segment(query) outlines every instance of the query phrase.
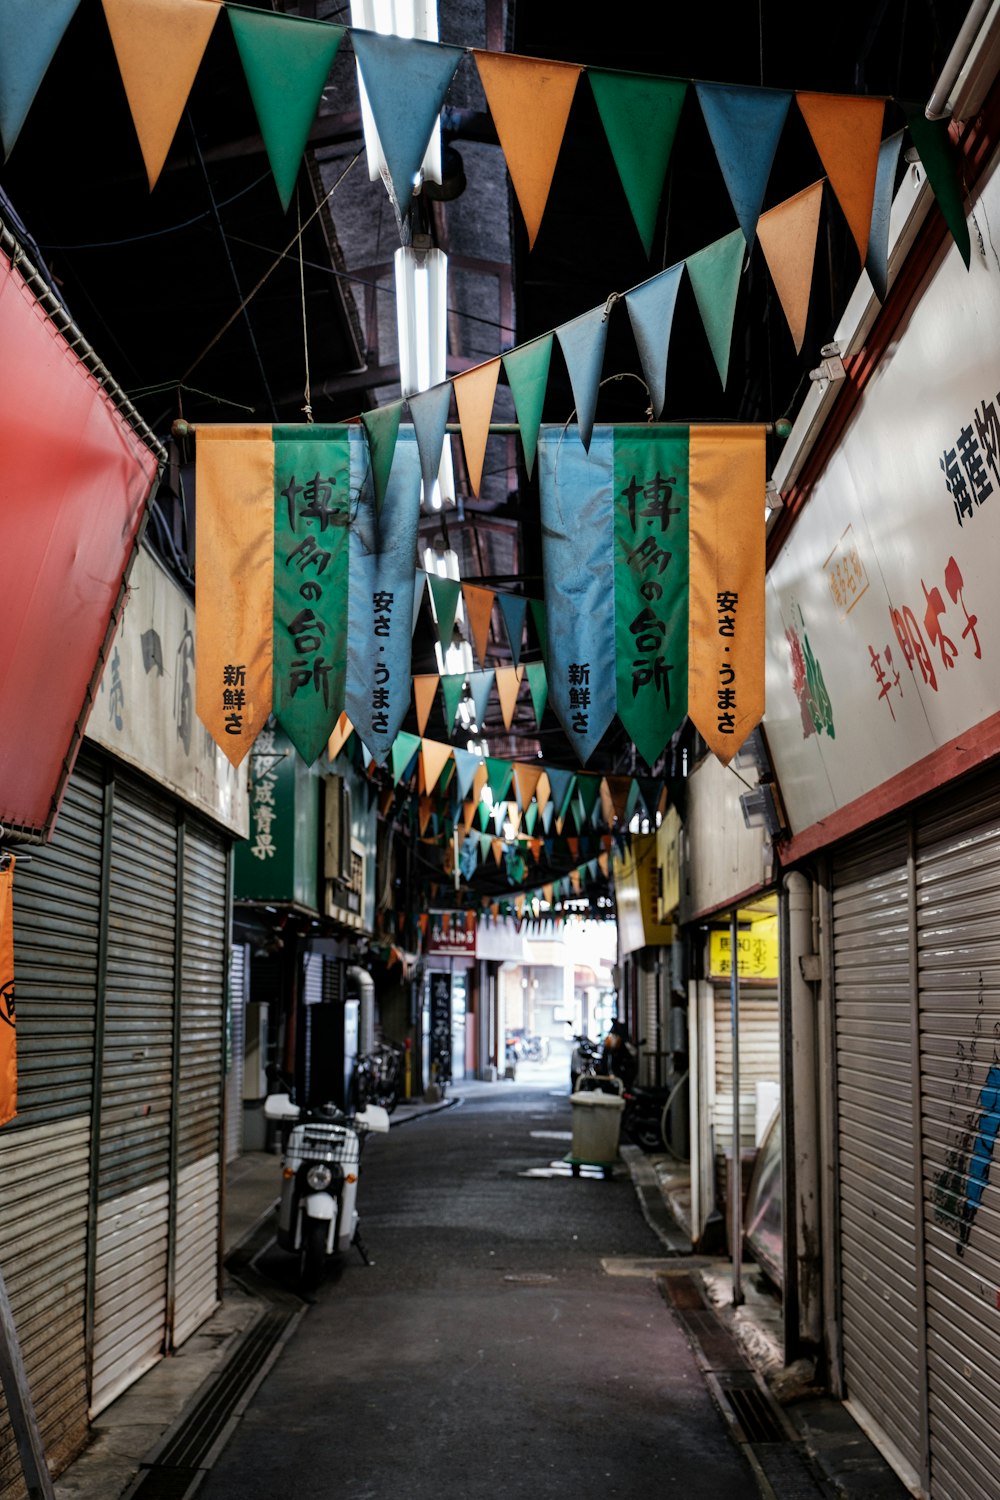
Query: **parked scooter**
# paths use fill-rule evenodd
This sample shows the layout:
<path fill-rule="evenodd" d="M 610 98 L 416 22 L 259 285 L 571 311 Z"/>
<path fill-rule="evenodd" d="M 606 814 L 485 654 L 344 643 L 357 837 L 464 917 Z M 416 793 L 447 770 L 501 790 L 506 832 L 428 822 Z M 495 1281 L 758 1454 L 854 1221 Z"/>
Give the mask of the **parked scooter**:
<path fill-rule="evenodd" d="M 570 1090 L 575 1093 L 581 1076 L 595 1073 L 602 1054 L 602 1044 L 585 1034 L 573 1034 L 574 1047 L 570 1059 Z"/>
<path fill-rule="evenodd" d="M 283 1147 L 282 1184 L 277 1233 L 278 1245 L 299 1257 L 299 1280 L 302 1291 L 312 1294 L 321 1282 L 328 1256 L 355 1245 L 366 1265 L 373 1264 L 361 1239 L 356 1201 L 360 1159 L 364 1140 L 370 1132 L 386 1133 L 391 1128 L 387 1111 L 374 1103 L 350 1117 L 332 1105 L 300 1109 L 287 1093 L 273 1093 L 264 1102 L 264 1117 L 290 1125 Z"/>

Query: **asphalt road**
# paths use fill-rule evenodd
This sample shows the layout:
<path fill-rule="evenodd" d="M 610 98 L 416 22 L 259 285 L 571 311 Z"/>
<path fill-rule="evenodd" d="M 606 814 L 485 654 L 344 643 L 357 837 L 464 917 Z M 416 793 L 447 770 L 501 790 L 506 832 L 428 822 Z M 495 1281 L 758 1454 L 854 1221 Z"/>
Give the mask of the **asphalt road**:
<path fill-rule="evenodd" d="M 567 1091 L 507 1084 L 475 1092 L 462 1104 L 370 1139 L 364 1155 L 358 1201 L 371 1268 L 353 1250 L 331 1273 L 199 1492 L 199 1500 L 432 1500 L 547 1500 L 665 1500 L 747 1500 L 759 1493 L 750 1470 L 717 1413 L 680 1327 L 644 1261 L 659 1260 L 664 1251 L 642 1216 L 628 1172 L 608 1178 L 568 1175 L 562 1160 L 571 1150 L 572 1108 Z M 273 1246 L 262 1252 L 256 1268 L 286 1288 L 294 1286 L 292 1259 Z"/>

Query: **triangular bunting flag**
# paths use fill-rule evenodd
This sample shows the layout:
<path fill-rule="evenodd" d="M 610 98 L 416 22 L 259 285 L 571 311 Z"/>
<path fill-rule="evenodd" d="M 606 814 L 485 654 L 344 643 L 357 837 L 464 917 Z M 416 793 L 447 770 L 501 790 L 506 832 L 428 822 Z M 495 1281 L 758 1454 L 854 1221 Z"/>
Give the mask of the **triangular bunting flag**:
<path fill-rule="evenodd" d="M 533 797 L 543 774 L 543 770 L 541 766 L 518 763 L 513 764 L 513 779 L 521 807 L 527 808 Z"/>
<path fill-rule="evenodd" d="M 545 668 L 542 662 L 526 664 L 526 669 L 533 708 L 537 723 L 540 727 L 547 702 L 548 688 Z"/>
<path fill-rule="evenodd" d="M 599 306 L 560 326 L 555 330 L 565 361 L 574 397 L 580 439 L 585 449 L 589 449 L 595 416 L 608 330 L 607 308 Z"/>
<path fill-rule="evenodd" d="M 47 0 L 43 6 L 36 0 L 5 0 L 0 51 L 0 134 L 5 156 L 9 156 L 40 85 L 64 34 L 78 7 L 79 0 Z"/>
<path fill-rule="evenodd" d="M 761 208 L 775 154 L 791 102 L 793 93 L 765 88 L 696 83 L 695 89 L 722 173 L 747 244 L 752 245 Z"/>
<path fill-rule="evenodd" d="M 907 124 L 939 207 L 967 268 L 971 265 L 971 246 L 958 158 L 951 136 L 947 119 L 931 121 L 927 119 L 921 109 L 907 110 Z"/>
<path fill-rule="evenodd" d="M 221 0 L 146 0 L 139 6 L 132 0 L 103 0 L 108 27 L 146 168 L 150 189 L 155 185 L 172 142 L 221 6 Z"/>
<path fill-rule="evenodd" d="M 551 790 L 551 784 L 547 772 L 543 769 L 535 788 L 534 794 L 539 813 L 543 818 L 547 808 L 550 804 Z"/>
<path fill-rule="evenodd" d="M 456 674 L 444 674 L 439 678 L 444 702 L 446 727 L 449 734 L 452 732 L 459 705 L 462 699 L 466 680 L 464 672 Z"/>
<path fill-rule="evenodd" d="M 900 130 L 882 142 L 880 146 L 868 246 L 864 266 L 879 301 L 884 303 L 888 290 L 888 246 L 892 203 L 895 193 L 896 171 L 904 133 Z"/>
<path fill-rule="evenodd" d="M 532 475 L 549 371 L 553 338 L 552 332 L 507 352 L 501 358 L 512 396 L 519 426 L 521 443 L 528 478 Z"/>
<path fill-rule="evenodd" d="M 761 216 L 758 222 L 758 237 L 779 299 L 785 314 L 796 352 L 801 351 L 807 321 L 823 190 L 823 182 L 818 182 Z"/>
<path fill-rule="evenodd" d="M 402 413 L 402 401 L 398 401 L 362 414 L 361 419 L 367 436 L 376 504 L 376 514 L 380 514 L 393 461 Z"/>
<path fill-rule="evenodd" d="M 862 263 L 866 257 L 885 107 L 885 101 L 879 98 L 796 92 L 796 100 L 857 246 Z"/>
<path fill-rule="evenodd" d="M 528 599 L 530 615 L 541 651 L 543 660 L 547 659 L 548 653 L 548 638 L 544 599 Z"/>
<path fill-rule="evenodd" d="M 426 573 L 420 570 L 415 573 L 411 630 L 415 629 L 426 586 Z"/>
<path fill-rule="evenodd" d="M 473 700 L 477 724 L 481 730 L 485 719 L 488 699 L 495 680 L 495 672 L 492 668 L 469 674 L 469 689 Z"/>
<path fill-rule="evenodd" d="M 345 28 L 325 22 L 229 4 L 227 10 L 283 210 L 289 206 L 310 131 Z"/>
<path fill-rule="evenodd" d="M 465 49 L 420 40 L 351 29 L 351 38 L 389 173 L 388 187 L 401 222 L 410 211 L 416 179 L 454 73 Z"/>
<path fill-rule="evenodd" d="M 422 736 L 425 730 L 430 711 L 442 679 L 435 673 L 417 675 L 413 677 L 413 698 L 416 714 L 418 733 Z"/>
<path fill-rule="evenodd" d="M 559 768 L 546 767 L 557 818 L 563 818 L 573 792 L 576 780 L 576 773 Z"/>
<path fill-rule="evenodd" d="M 654 827 L 662 791 L 662 783 L 656 779 L 644 777 L 639 777 L 635 779 L 639 796 L 645 808 L 647 819 Z"/>
<path fill-rule="evenodd" d="M 595 809 L 598 805 L 602 778 L 596 775 L 583 773 L 577 775 L 577 793 L 583 813 L 583 822 L 592 821 Z"/>
<path fill-rule="evenodd" d="M 340 753 L 353 731 L 353 727 L 345 712 L 342 712 L 333 732 L 330 737 L 327 748 L 327 755 L 329 760 L 333 762 Z"/>
<path fill-rule="evenodd" d="M 450 745 L 424 739 L 421 744 L 421 761 L 427 793 L 432 793 L 447 762 L 451 761 L 452 751 Z"/>
<path fill-rule="evenodd" d="M 469 795 L 477 770 L 482 766 L 482 759 L 473 752 L 455 747 L 452 751 L 456 767 L 456 791 L 459 799 L 464 801 Z"/>
<path fill-rule="evenodd" d="M 743 234 L 739 229 L 686 259 L 686 265 L 701 316 L 723 387 L 726 385 L 736 303 L 746 244 Z"/>
<path fill-rule="evenodd" d="M 626 293 L 625 300 L 645 380 L 650 392 L 650 404 L 654 420 L 659 420 L 664 405 L 669 343 L 677 295 L 684 269 L 682 262 L 668 268 L 657 276 Z"/>
<path fill-rule="evenodd" d="M 442 650 L 446 650 L 450 644 L 462 585 L 456 580 L 449 578 L 443 578 L 435 574 L 428 574 L 428 584 L 433 602 L 439 638 L 442 646 Z"/>
<path fill-rule="evenodd" d="M 622 185 L 647 256 L 651 253 L 657 213 L 678 122 L 688 86 L 685 80 L 648 76 L 587 67 L 587 75 Z"/>
<path fill-rule="evenodd" d="M 521 595 L 499 593 L 495 596 L 499 605 L 506 631 L 514 665 L 519 665 L 527 600 Z"/>
<path fill-rule="evenodd" d="M 462 591 L 471 635 L 480 663 L 484 665 L 487 653 L 489 628 L 495 594 L 492 589 L 468 583 L 463 583 Z"/>
<path fill-rule="evenodd" d="M 454 377 L 452 381 L 472 496 L 479 497 L 483 466 L 496 388 L 500 370 L 500 357 L 496 358 Z"/>
<path fill-rule="evenodd" d="M 513 767 L 511 762 L 492 757 L 485 757 L 485 763 L 489 784 L 495 806 L 501 803 L 505 800 L 512 781 Z"/>
<path fill-rule="evenodd" d="M 425 391 L 407 398 L 419 452 L 424 493 L 425 497 L 430 496 L 439 472 L 452 394 L 451 382 L 446 381 Z"/>
<path fill-rule="evenodd" d="M 616 824 L 625 825 L 627 818 L 628 802 L 633 793 L 634 783 L 632 777 L 609 775 L 603 781 L 601 790 L 605 825 L 610 828 Z"/>
<path fill-rule="evenodd" d="M 503 667 L 496 669 L 496 683 L 504 727 L 509 730 L 513 719 L 518 694 L 523 676 L 523 667 Z"/>
<path fill-rule="evenodd" d="M 533 246 L 542 218 L 582 65 L 546 60 L 506 53 L 493 53 L 472 49 L 488 104 L 527 230 L 529 250 Z"/>
<path fill-rule="evenodd" d="M 397 784 L 408 776 L 421 746 L 420 737 L 401 730 L 395 738 L 391 750 L 391 768 L 394 780 Z"/>

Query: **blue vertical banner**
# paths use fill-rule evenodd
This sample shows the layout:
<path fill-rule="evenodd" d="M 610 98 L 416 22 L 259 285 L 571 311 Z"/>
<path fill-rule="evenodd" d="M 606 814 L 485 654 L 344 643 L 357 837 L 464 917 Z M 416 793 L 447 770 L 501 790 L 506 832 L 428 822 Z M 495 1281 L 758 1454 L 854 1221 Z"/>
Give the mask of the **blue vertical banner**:
<path fill-rule="evenodd" d="M 548 638 L 548 699 L 583 764 L 589 759 L 614 717 L 616 705 L 614 559 L 614 428 L 601 424 L 594 428 L 588 451 L 572 428 L 544 426 L 539 431 L 538 453 L 546 630 Z"/>
<path fill-rule="evenodd" d="M 421 484 L 420 455 L 412 426 L 400 426 L 381 508 L 377 508 L 366 444 L 360 429 L 351 429 L 351 492 L 354 511 L 351 525 L 345 711 L 359 737 L 379 766 L 384 764 L 411 702 L 411 642 Z"/>

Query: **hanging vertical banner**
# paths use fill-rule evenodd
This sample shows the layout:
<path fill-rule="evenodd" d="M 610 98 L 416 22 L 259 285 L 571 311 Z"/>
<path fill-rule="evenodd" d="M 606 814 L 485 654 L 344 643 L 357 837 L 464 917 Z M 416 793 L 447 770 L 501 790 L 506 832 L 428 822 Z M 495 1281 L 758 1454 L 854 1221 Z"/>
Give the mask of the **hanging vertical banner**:
<path fill-rule="evenodd" d="M 688 427 L 616 426 L 614 430 L 614 497 L 615 643 L 618 717 L 648 765 L 653 766 L 686 713 L 687 703 L 688 562 Z"/>
<path fill-rule="evenodd" d="M 765 485 L 766 481 L 765 430 L 761 426 L 713 427 L 691 426 L 690 435 L 689 477 L 690 537 L 689 668 L 688 714 L 712 751 L 723 763 L 728 763 L 764 714 Z"/>
<path fill-rule="evenodd" d="M 199 428 L 197 438 L 196 483 L 198 502 L 196 545 L 197 607 L 196 632 L 197 667 L 195 711 L 231 764 L 239 766 L 272 710 L 272 639 L 274 551 L 274 451 L 271 426 L 236 425 Z"/>
<path fill-rule="evenodd" d="M 593 753 L 615 713 L 613 427 L 595 426 L 588 451 L 572 429 L 545 426 L 540 429 L 538 451 L 549 701 L 583 763 Z"/>
<path fill-rule="evenodd" d="M 17 1078 L 15 1030 L 15 1001 L 13 935 L 13 884 L 15 860 L 12 855 L 0 870 L 0 1125 L 5 1124 L 16 1115 Z"/>
<path fill-rule="evenodd" d="M 344 707 L 347 648 L 348 530 L 350 515 L 350 449 L 347 426 L 274 426 L 274 570 L 273 625 L 274 658 L 273 713 L 306 763 L 311 765 L 325 749 Z"/>
<path fill-rule="evenodd" d="M 421 489 L 421 461 L 413 427 L 401 426 L 377 518 L 372 484 L 362 484 L 350 532 L 350 564 L 345 702 L 349 719 L 378 764 L 384 765 L 411 701 L 412 618 Z M 352 433 L 352 493 L 356 492 L 353 476 L 356 451 Z"/>

